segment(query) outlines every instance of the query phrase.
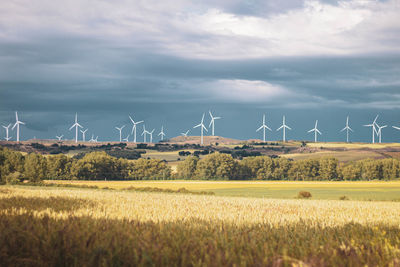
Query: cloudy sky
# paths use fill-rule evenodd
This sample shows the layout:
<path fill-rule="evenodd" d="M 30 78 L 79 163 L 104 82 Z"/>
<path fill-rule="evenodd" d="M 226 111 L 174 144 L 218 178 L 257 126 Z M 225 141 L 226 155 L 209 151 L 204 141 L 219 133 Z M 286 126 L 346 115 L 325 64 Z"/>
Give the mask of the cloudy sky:
<path fill-rule="evenodd" d="M 400 126 L 400 0 L 371 1 L 363 0 L 346 1 L 258 0 L 241 1 L 237 0 L 171 1 L 139 0 L 135 1 L 53 0 L 11 0 L 0 2 L 0 122 L 4 125 L 14 121 L 14 111 L 18 110 L 21 118 L 26 124 L 21 130 L 22 138 L 53 138 L 58 133 L 72 139 L 73 132 L 67 131 L 78 111 L 81 124 L 90 129 L 87 133 L 98 135 L 100 140 L 117 139 L 118 133 L 113 127 L 129 123 L 128 115 L 145 122 L 148 129 L 164 127 L 168 137 L 175 136 L 199 123 L 202 113 L 211 109 L 215 114 L 224 117 L 217 124 L 216 134 L 240 139 L 261 138 L 261 134 L 255 132 L 261 122 L 263 113 L 267 114 L 267 123 L 274 131 L 269 134 L 269 139 L 278 140 L 282 136 L 277 130 L 284 114 L 288 123 L 293 129 L 287 136 L 291 139 L 313 139 L 306 131 L 312 128 L 317 118 L 322 134 L 321 141 L 344 140 L 345 136 L 338 131 L 344 127 L 347 114 L 355 132 L 352 139 L 356 141 L 370 141 L 371 130 L 361 125 L 371 122 L 377 114 L 381 114 L 377 123 L 390 125 L 384 132 L 383 141 L 400 141 L 400 132 L 390 127 L 394 125 Z M 2 128 L 1 137 L 6 135 Z M 192 129 L 192 134 L 200 134 Z"/>

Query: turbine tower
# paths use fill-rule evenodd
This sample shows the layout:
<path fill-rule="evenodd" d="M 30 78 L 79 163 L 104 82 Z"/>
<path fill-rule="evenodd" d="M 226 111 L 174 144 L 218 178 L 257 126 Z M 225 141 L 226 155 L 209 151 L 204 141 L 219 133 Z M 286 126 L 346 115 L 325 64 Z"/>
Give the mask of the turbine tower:
<path fill-rule="evenodd" d="M 204 123 L 204 117 L 205 115 L 204 112 L 201 120 L 201 123 L 193 127 L 194 128 L 200 127 L 201 129 L 201 145 L 203 145 L 203 130 L 206 130 L 208 132 L 207 128 L 205 127 L 203 121 Z"/>
<path fill-rule="evenodd" d="M 146 134 L 150 134 L 150 132 L 149 132 L 145 129 L 145 125 L 143 125 L 143 131 L 141 135 L 145 136 L 144 137 L 144 143 L 146 143 Z"/>
<path fill-rule="evenodd" d="M 283 121 L 282 125 L 276 130 L 278 131 L 282 129 L 283 131 L 283 142 L 286 142 L 286 129 L 291 130 L 293 130 L 290 127 L 285 124 L 285 116 L 283 116 Z"/>
<path fill-rule="evenodd" d="M 139 124 L 144 122 L 143 120 L 141 121 L 135 122 L 131 117 L 130 115 L 129 117 L 133 125 L 132 128 L 131 134 L 133 134 L 134 135 L 133 142 L 136 143 L 136 131 L 137 127 L 135 127 Z"/>
<path fill-rule="evenodd" d="M 123 139 L 123 141 L 128 142 L 128 141 L 130 134 L 128 134 L 126 138 Z"/>
<path fill-rule="evenodd" d="M 190 129 L 185 132 L 184 132 L 180 134 L 184 137 L 187 137 L 188 133 L 189 133 Z"/>
<path fill-rule="evenodd" d="M 263 130 L 263 142 L 267 141 L 266 140 L 266 129 L 270 130 L 271 131 L 272 131 L 271 128 L 268 127 L 265 123 L 265 113 L 263 116 L 263 120 L 262 125 L 255 131 L 257 132 L 261 130 L 262 128 Z"/>
<path fill-rule="evenodd" d="M 307 132 L 309 133 L 314 132 L 314 141 L 316 144 L 317 140 L 317 134 L 323 135 L 322 134 L 318 129 L 317 127 L 318 123 L 318 120 L 316 120 L 315 125 L 315 127 Z"/>
<path fill-rule="evenodd" d="M 12 124 L 11 123 L 7 126 L 4 126 L 4 125 L 1 127 L 5 128 L 6 132 L 6 135 L 5 140 L 8 141 L 13 137 L 9 137 L 9 128 L 10 128 Z"/>
<path fill-rule="evenodd" d="M 376 121 L 379 115 L 377 115 L 374 120 L 372 124 L 363 125 L 366 127 L 372 127 L 372 143 L 375 143 L 375 134 L 379 134 L 378 133 L 375 126 L 376 126 Z"/>
<path fill-rule="evenodd" d="M 379 143 L 381 143 L 382 139 L 382 129 L 386 128 L 387 126 L 388 125 L 380 126 L 376 124 L 378 129 L 377 134 L 377 135 L 379 138 Z"/>
<path fill-rule="evenodd" d="M 56 135 L 56 139 L 57 137 L 58 141 L 61 141 L 63 137 L 63 135 L 59 136 Z"/>
<path fill-rule="evenodd" d="M 124 124 L 123 126 L 119 128 L 118 127 L 114 127 L 119 131 L 119 136 L 120 136 L 119 140 L 121 140 L 118 142 L 122 142 L 122 130 L 125 126 Z"/>
<path fill-rule="evenodd" d="M 347 116 L 346 122 L 346 126 L 340 131 L 342 132 L 346 130 L 346 141 L 348 144 L 349 140 L 349 131 L 354 132 L 350 127 L 349 124 L 349 116 Z"/>
<path fill-rule="evenodd" d="M 25 123 L 21 121 L 19 121 L 18 116 L 17 110 L 15 113 L 16 115 L 16 121 L 13 127 L 12 128 L 13 131 L 16 126 L 17 128 L 17 142 L 21 141 L 19 140 L 20 138 L 19 139 L 20 133 L 19 126 L 20 124 L 25 125 Z"/>
<path fill-rule="evenodd" d="M 150 132 L 147 133 L 150 135 L 150 143 L 152 143 L 153 134 L 155 129 L 154 129 Z"/>
<path fill-rule="evenodd" d="M 165 135 L 163 128 L 163 127 L 162 125 L 160 133 L 157 135 L 160 136 L 161 134 L 161 140 L 162 142 Z"/>
<path fill-rule="evenodd" d="M 82 134 L 82 141 L 85 142 L 85 133 L 86 133 L 88 129 L 84 130 L 85 131 L 81 130 L 80 131 Z"/>
<path fill-rule="evenodd" d="M 76 112 L 75 119 L 75 123 L 68 129 L 70 130 L 74 128 L 75 126 L 75 143 L 79 142 L 78 141 L 78 128 L 84 128 L 78 123 L 77 114 Z"/>
<path fill-rule="evenodd" d="M 211 120 L 209 125 L 209 129 L 212 125 L 212 136 L 214 136 L 214 130 L 215 124 L 215 120 L 221 119 L 221 117 L 213 117 L 213 116 L 210 110 L 209 112 L 209 116 L 210 114 Z"/>

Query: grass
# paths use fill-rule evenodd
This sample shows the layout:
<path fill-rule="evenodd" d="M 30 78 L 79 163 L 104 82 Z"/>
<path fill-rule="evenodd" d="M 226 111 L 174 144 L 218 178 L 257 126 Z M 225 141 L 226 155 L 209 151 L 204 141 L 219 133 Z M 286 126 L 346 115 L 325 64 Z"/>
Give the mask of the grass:
<path fill-rule="evenodd" d="M 5 266 L 191 266 L 372 266 L 398 266 L 400 262 L 400 216 L 400 202 L 367 202 L 328 200 L 286 200 L 243 198 L 100 190 L 9 186 L 2 186 L 0 192 L 0 262 Z"/>
<path fill-rule="evenodd" d="M 391 201 L 400 201 L 400 181 L 372 181 L 342 182 L 299 181 L 190 181 L 186 180 L 160 181 L 80 181 L 50 180 L 46 182 L 52 183 L 86 185 L 95 185 L 101 188 L 105 187 L 117 189 L 123 189 L 129 187 L 153 187 L 176 190 L 180 188 L 185 188 L 191 191 L 206 191 L 215 193 L 218 196 L 229 196 L 270 198 L 291 199 L 296 197 L 299 191 L 309 191 L 312 195 L 314 199 L 338 199 L 342 196 L 345 196 L 352 200 L 368 200 Z"/>

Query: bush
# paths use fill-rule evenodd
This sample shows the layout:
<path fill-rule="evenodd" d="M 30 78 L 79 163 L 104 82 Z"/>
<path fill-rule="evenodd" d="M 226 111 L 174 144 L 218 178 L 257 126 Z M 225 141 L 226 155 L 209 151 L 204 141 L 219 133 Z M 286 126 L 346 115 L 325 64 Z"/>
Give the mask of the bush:
<path fill-rule="evenodd" d="M 300 191 L 298 194 L 298 198 L 300 198 L 307 199 L 312 197 L 312 194 L 310 192 L 306 191 Z"/>
<path fill-rule="evenodd" d="M 350 199 L 346 196 L 342 196 L 338 199 L 341 200 L 348 200 Z"/>
<path fill-rule="evenodd" d="M 21 182 L 22 179 L 22 175 L 19 171 L 11 173 L 5 177 L 5 180 L 6 184 L 19 184 L 17 183 Z"/>

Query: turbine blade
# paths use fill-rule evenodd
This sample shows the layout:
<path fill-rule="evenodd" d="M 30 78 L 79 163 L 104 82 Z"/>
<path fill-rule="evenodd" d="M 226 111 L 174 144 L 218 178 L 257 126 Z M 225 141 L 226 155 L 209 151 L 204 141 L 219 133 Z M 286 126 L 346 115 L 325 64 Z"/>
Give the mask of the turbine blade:
<path fill-rule="evenodd" d="M 277 131 L 281 130 L 284 126 L 283 124 L 282 126 L 280 126 L 277 130 Z"/>
<path fill-rule="evenodd" d="M 400 127 L 392 126 L 394 129 L 400 130 Z"/>
<path fill-rule="evenodd" d="M 292 130 L 289 126 L 285 125 L 286 128 L 290 130 Z"/>
<path fill-rule="evenodd" d="M 318 132 L 321 136 L 323 134 L 317 129 L 316 128 L 317 134 Z"/>
<path fill-rule="evenodd" d="M 348 128 L 346 127 L 344 128 L 339 132 L 342 132 Z"/>
<path fill-rule="evenodd" d="M 214 121 L 214 118 L 212 118 L 209 124 L 209 126 L 210 128 L 213 123 Z"/>
<path fill-rule="evenodd" d="M 261 126 L 255 131 L 257 132 L 263 128 L 263 126 Z"/>
<path fill-rule="evenodd" d="M 314 131 L 314 129 L 312 129 L 307 132 L 310 133 Z"/>
<path fill-rule="evenodd" d="M 195 126 L 192 128 L 196 128 L 201 126 L 203 124 L 199 124 Z"/>

